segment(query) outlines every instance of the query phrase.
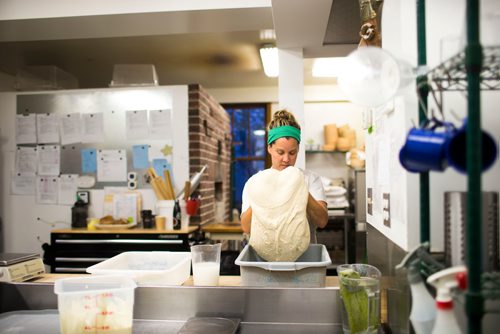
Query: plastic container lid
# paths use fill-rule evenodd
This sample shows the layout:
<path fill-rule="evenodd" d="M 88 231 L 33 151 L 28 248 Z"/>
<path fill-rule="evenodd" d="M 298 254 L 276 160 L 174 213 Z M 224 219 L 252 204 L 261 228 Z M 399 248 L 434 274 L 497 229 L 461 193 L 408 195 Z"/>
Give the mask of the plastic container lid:
<path fill-rule="evenodd" d="M 104 275 L 100 276 L 90 276 L 70 278 L 64 278 L 56 280 L 54 286 L 54 292 L 59 295 L 68 294 L 80 294 L 90 292 L 105 290 L 122 290 L 135 289 L 137 285 L 134 280 L 128 277 L 119 275 Z"/>

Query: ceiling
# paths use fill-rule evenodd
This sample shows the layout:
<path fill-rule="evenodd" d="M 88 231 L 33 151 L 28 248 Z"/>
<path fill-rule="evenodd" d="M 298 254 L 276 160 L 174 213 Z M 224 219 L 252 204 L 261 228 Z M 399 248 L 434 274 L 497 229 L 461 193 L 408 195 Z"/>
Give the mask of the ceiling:
<path fill-rule="evenodd" d="M 269 6 L 246 8 L 228 8 L 213 10 L 191 10 L 160 12 L 33 18 L 0 20 L 0 71 L 13 75 L 26 66 L 52 65 L 70 73 L 78 79 L 80 88 L 95 88 L 108 87 L 112 78 L 114 64 L 154 64 L 161 85 L 200 83 L 207 88 L 224 88 L 270 86 L 276 86 L 279 79 L 265 77 L 261 66 L 258 49 L 263 44 L 271 42 L 282 48 L 301 48 L 304 55 L 304 80 L 306 85 L 331 83 L 333 79 L 313 78 L 311 72 L 313 57 L 345 56 L 357 46 L 360 22 L 358 1 L 348 0 L 271 0 Z M 261 39 L 259 32 L 264 29 L 275 29 L 276 40 Z"/>

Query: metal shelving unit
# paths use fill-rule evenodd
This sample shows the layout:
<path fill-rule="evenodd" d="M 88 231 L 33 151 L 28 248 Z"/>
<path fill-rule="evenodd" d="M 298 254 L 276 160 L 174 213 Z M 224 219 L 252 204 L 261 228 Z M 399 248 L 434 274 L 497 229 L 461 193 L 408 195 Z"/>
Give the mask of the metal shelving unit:
<path fill-rule="evenodd" d="M 500 90 L 500 46 L 482 48 L 479 38 L 479 0 L 467 0 L 466 7 L 467 35 L 467 44 L 464 50 L 441 64 L 424 76 L 416 79 L 422 104 L 419 110 L 419 116 L 427 107 L 427 99 L 429 91 L 433 93 L 436 103 L 441 106 L 435 95 L 438 91 L 441 99 L 441 93 L 448 91 L 464 91 L 467 95 L 467 137 L 466 141 L 467 159 L 467 204 L 465 249 L 466 247 L 466 264 L 468 271 L 468 289 L 465 296 L 465 311 L 468 319 L 467 326 L 467 333 L 482 333 L 482 319 L 485 312 L 484 299 L 500 299 L 500 272 L 487 273 L 483 271 L 481 258 L 482 230 L 482 225 L 474 222 L 482 221 L 481 201 L 482 197 L 481 171 L 482 151 L 475 148 L 481 147 L 481 125 L 480 90 Z M 421 242 L 429 241 L 429 223 L 426 212 L 428 208 L 428 175 L 421 175 L 421 209 Z M 425 0 L 417 0 L 417 22 L 419 61 L 419 65 L 425 65 Z"/>

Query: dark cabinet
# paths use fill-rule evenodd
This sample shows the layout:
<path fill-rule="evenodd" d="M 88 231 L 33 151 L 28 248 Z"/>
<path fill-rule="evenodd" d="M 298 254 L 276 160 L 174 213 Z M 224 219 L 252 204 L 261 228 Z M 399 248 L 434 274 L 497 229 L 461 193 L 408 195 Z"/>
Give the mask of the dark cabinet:
<path fill-rule="evenodd" d="M 189 236 L 198 228 L 190 226 L 189 230 L 172 232 L 155 230 L 100 231 L 93 232 L 84 230 L 79 231 L 75 229 L 57 230 L 51 232 L 51 244 L 44 247 L 45 252 L 44 259 L 45 264 L 50 266 L 51 273 L 84 273 L 86 268 L 107 259 L 126 251 L 190 251 Z"/>

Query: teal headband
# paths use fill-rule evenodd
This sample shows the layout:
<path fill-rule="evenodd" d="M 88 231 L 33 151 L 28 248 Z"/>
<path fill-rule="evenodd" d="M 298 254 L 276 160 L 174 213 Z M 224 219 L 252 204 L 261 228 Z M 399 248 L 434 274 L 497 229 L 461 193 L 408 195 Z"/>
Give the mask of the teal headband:
<path fill-rule="evenodd" d="M 295 139 L 300 143 L 301 131 L 295 127 L 291 126 L 282 126 L 274 128 L 273 128 L 269 130 L 268 134 L 268 138 L 267 142 L 269 146 L 272 143 L 276 140 L 283 137 L 291 137 Z"/>

